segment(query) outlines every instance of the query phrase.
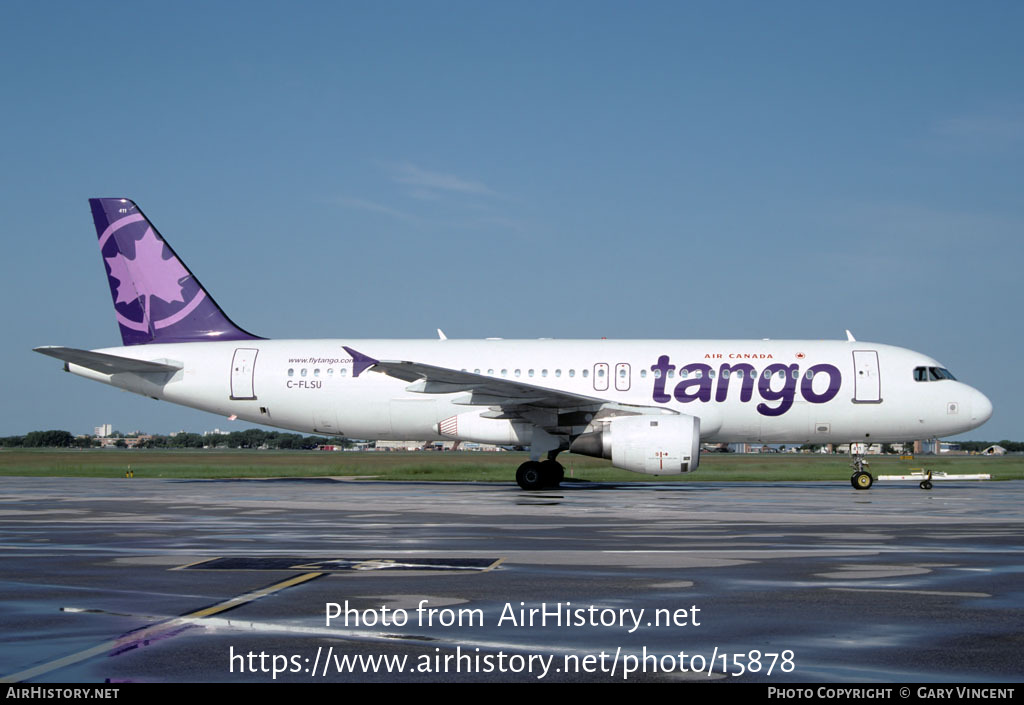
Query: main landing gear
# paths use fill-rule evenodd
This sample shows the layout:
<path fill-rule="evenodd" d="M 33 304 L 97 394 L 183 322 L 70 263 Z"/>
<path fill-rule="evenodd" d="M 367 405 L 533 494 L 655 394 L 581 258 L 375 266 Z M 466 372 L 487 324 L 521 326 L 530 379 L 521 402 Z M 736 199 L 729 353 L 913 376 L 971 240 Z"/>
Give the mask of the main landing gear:
<path fill-rule="evenodd" d="M 866 490 L 870 489 L 874 481 L 873 477 L 867 469 L 869 463 L 865 460 L 861 454 L 855 454 L 851 463 L 851 467 L 853 470 L 851 477 L 851 483 L 854 489 L 859 490 Z"/>
<path fill-rule="evenodd" d="M 549 488 L 557 488 L 564 477 L 564 471 L 563 466 L 552 458 L 544 461 L 528 461 L 520 465 L 516 473 L 516 481 L 523 490 L 539 490 Z"/>

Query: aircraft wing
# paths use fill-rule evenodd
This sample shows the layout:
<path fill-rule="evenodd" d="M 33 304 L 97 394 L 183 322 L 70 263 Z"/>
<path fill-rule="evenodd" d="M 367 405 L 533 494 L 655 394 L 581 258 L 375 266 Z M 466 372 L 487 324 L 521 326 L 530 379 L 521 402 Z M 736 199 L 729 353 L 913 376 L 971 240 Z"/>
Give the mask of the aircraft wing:
<path fill-rule="evenodd" d="M 614 403 L 607 399 L 543 387 L 519 381 L 472 373 L 413 361 L 377 360 L 352 349 L 342 346 L 353 357 L 355 377 L 369 369 L 411 383 L 407 390 L 416 392 L 440 394 L 444 393 L 465 392 L 470 393 L 456 402 L 460 404 L 500 407 L 507 411 L 527 407 L 562 410 L 600 409 L 609 405 L 630 410 L 625 413 L 676 413 L 665 409 Z"/>
<path fill-rule="evenodd" d="M 173 373 L 183 368 L 182 364 L 148 361 L 79 349 L 56 346 L 46 346 L 34 348 L 36 352 L 105 374 L 111 374 L 127 372 L 138 373 Z"/>

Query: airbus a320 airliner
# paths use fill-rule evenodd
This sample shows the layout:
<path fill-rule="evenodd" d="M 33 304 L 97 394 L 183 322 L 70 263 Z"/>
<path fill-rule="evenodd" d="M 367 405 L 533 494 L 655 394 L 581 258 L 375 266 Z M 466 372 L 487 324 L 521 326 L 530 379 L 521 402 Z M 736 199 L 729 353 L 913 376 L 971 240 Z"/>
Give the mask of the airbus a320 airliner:
<path fill-rule="evenodd" d="M 651 476 L 696 471 L 702 442 L 830 443 L 898 441 L 946 436 L 977 428 L 991 416 L 992 406 L 986 395 L 959 381 L 937 360 L 905 348 L 855 341 L 759 340 L 445 340 L 262 339 L 234 325 L 132 200 L 105 198 L 89 200 L 124 346 L 92 350 L 43 346 L 36 351 L 65 361 L 64 370 L 142 395 L 240 419 L 302 432 L 382 440 L 456 440 L 530 447 L 530 459 L 517 469 L 517 484 L 528 490 L 557 486 L 564 476 L 556 455 L 563 451 L 610 459 L 614 466 Z M 850 478 L 855 489 L 868 489 L 874 478 L 860 468 Z"/>

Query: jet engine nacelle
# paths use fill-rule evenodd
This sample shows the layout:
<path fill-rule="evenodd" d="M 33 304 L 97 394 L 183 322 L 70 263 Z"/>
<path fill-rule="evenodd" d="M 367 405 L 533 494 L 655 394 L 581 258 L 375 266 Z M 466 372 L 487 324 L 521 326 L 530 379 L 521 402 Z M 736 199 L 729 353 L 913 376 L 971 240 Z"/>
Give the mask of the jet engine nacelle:
<path fill-rule="evenodd" d="M 700 418 L 688 415 L 636 415 L 615 417 L 600 423 L 600 428 L 581 435 L 570 446 L 570 452 L 610 459 L 614 466 L 635 472 L 658 475 L 665 474 L 679 474 L 696 470 L 699 462 L 700 444 Z"/>

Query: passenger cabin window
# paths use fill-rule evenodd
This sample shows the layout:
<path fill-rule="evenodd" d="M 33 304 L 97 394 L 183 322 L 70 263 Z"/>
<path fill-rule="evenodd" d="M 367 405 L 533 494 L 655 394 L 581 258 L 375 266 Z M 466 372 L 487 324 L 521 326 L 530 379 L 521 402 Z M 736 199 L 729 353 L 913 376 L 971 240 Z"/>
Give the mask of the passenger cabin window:
<path fill-rule="evenodd" d="M 294 375 L 294 368 L 289 368 L 287 373 L 289 377 L 293 377 Z"/>
<path fill-rule="evenodd" d="M 589 376 L 589 370 L 585 369 L 582 371 L 582 375 L 585 379 L 586 378 Z"/>

